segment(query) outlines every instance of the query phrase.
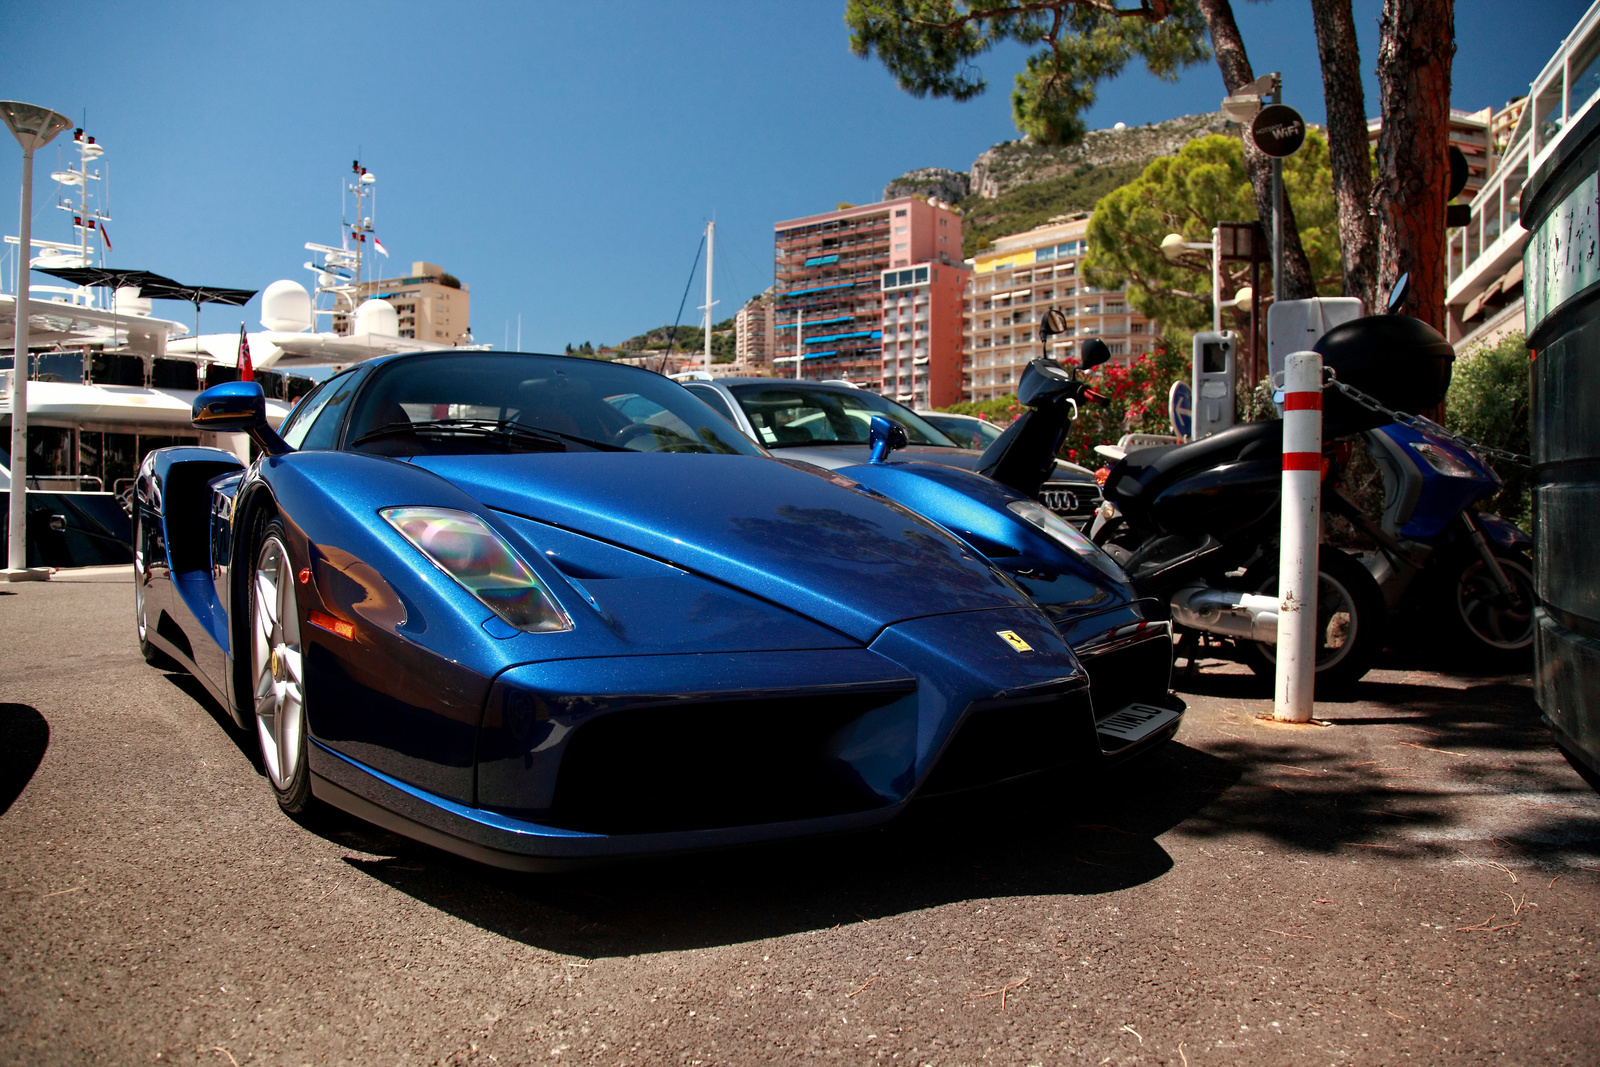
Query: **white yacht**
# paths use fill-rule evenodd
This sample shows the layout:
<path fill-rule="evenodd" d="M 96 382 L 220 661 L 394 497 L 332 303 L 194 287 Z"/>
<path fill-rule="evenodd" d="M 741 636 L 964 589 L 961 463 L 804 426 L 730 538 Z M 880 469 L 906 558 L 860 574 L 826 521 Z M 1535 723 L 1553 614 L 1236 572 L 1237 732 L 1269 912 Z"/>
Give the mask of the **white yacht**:
<path fill-rule="evenodd" d="M 156 448 L 188 443 L 222 447 L 248 459 L 250 445 L 244 434 L 201 434 L 190 425 L 191 404 L 200 389 L 239 377 L 240 332 L 196 335 L 184 323 L 154 316 L 152 300 L 134 286 L 32 285 L 26 310 L 30 323 L 27 393 L 30 513 L 41 511 L 39 537 L 30 518 L 30 558 L 39 540 L 42 566 L 120 561 L 110 543 L 130 540 L 102 499 L 126 493 L 145 454 Z M 310 243 L 313 289 L 288 279 L 273 282 L 260 293 L 260 330 L 246 333 L 253 375 L 268 396 L 269 420 L 275 425 L 287 415 L 294 401 L 333 368 L 388 353 L 447 347 L 400 336 L 396 310 L 382 299 L 358 303 L 362 268 L 361 235 L 372 226 L 360 211 L 374 178 L 359 168 L 354 185 L 358 223 L 345 225 L 341 247 Z M 35 271 L 103 267 L 107 216 L 95 188 L 103 177 L 95 165 L 105 149 L 80 130 L 73 134 L 77 163 L 51 176 L 58 184 L 57 206 L 73 215 L 74 243 L 33 239 L 26 261 Z M 0 493 L 10 492 L 8 437 L 15 366 L 16 269 L 8 269 L 12 293 L 0 292 L 0 352 L 0 406 Z M 76 543 L 75 527 L 92 516 L 98 528 L 90 539 L 113 555 L 63 547 L 57 533 Z M 353 328 L 346 336 L 331 331 L 333 315 L 349 316 Z M 17 237 L 4 238 L 22 261 Z M 35 508 L 33 493 L 50 494 Z M 330 319 L 319 332 L 318 318 Z"/>

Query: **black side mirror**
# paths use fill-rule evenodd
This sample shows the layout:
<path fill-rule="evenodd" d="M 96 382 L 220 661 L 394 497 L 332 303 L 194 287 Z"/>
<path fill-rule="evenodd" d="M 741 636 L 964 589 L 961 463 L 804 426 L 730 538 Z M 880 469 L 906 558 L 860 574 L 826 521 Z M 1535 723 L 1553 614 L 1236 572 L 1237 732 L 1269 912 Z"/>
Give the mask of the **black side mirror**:
<path fill-rule="evenodd" d="M 1388 294 L 1387 305 L 1387 314 L 1398 314 L 1404 301 L 1409 282 L 1409 272 L 1401 274 Z"/>
<path fill-rule="evenodd" d="M 1044 314 L 1039 332 L 1040 343 L 1047 342 L 1050 337 L 1066 333 L 1069 329 L 1065 315 L 1059 308 L 1053 306 Z"/>
<path fill-rule="evenodd" d="M 1086 370 L 1098 366 L 1107 362 L 1112 357 L 1108 347 L 1100 338 L 1090 338 L 1083 343 L 1081 367 Z"/>

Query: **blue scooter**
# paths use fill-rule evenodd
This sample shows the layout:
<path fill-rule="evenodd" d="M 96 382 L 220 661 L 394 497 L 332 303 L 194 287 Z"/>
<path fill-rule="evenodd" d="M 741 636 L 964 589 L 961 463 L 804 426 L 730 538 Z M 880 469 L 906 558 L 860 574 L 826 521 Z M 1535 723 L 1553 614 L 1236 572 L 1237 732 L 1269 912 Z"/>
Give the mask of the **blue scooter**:
<path fill-rule="evenodd" d="M 1533 639 L 1535 594 L 1530 557 L 1532 538 L 1512 523 L 1476 506 L 1498 493 L 1503 482 L 1482 456 L 1454 441 L 1443 427 L 1418 417 L 1410 424 L 1395 422 L 1369 430 L 1363 435 L 1383 477 L 1384 505 L 1380 520 L 1375 522 L 1335 485 L 1337 472 L 1331 471 L 1325 483 L 1325 507 L 1345 517 L 1377 545 L 1363 560 L 1379 584 L 1391 613 L 1415 616 L 1417 631 L 1461 658 L 1507 665 L 1528 659 Z"/>

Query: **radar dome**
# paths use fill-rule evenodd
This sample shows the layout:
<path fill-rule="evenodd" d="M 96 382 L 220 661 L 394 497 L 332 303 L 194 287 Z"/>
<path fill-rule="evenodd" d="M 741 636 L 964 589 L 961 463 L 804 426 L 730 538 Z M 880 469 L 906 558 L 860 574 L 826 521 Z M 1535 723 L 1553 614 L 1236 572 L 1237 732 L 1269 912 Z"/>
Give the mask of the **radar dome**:
<path fill-rule="evenodd" d="M 377 298 L 370 298 L 357 308 L 353 330 L 354 335 L 378 335 L 394 337 L 399 336 L 398 313 L 388 302 Z"/>
<path fill-rule="evenodd" d="M 150 299 L 141 297 L 139 288 L 134 286 L 125 286 L 116 288 L 113 299 L 113 307 L 117 313 L 127 315 L 150 316 L 152 312 L 152 303 Z"/>
<path fill-rule="evenodd" d="M 283 279 L 271 283 L 262 294 L 261 305 L 261 325 L 268 331 L 301 332 L 310 329 L 312 324 L 311 299 L 306 289 L 294 280 Z"/>

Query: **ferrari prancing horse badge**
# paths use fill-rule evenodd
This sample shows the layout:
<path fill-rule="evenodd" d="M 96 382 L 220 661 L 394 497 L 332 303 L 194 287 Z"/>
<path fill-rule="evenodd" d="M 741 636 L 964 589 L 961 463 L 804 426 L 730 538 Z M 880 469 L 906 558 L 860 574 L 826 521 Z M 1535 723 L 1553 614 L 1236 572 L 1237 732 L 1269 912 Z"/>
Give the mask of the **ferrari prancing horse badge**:
<path fill-rule="evenodd" d="M 1032 646 L 1014 631 L 1005 630 L 996 632 L 998 636 L 1019 653 L 1033 651 Z"/>

